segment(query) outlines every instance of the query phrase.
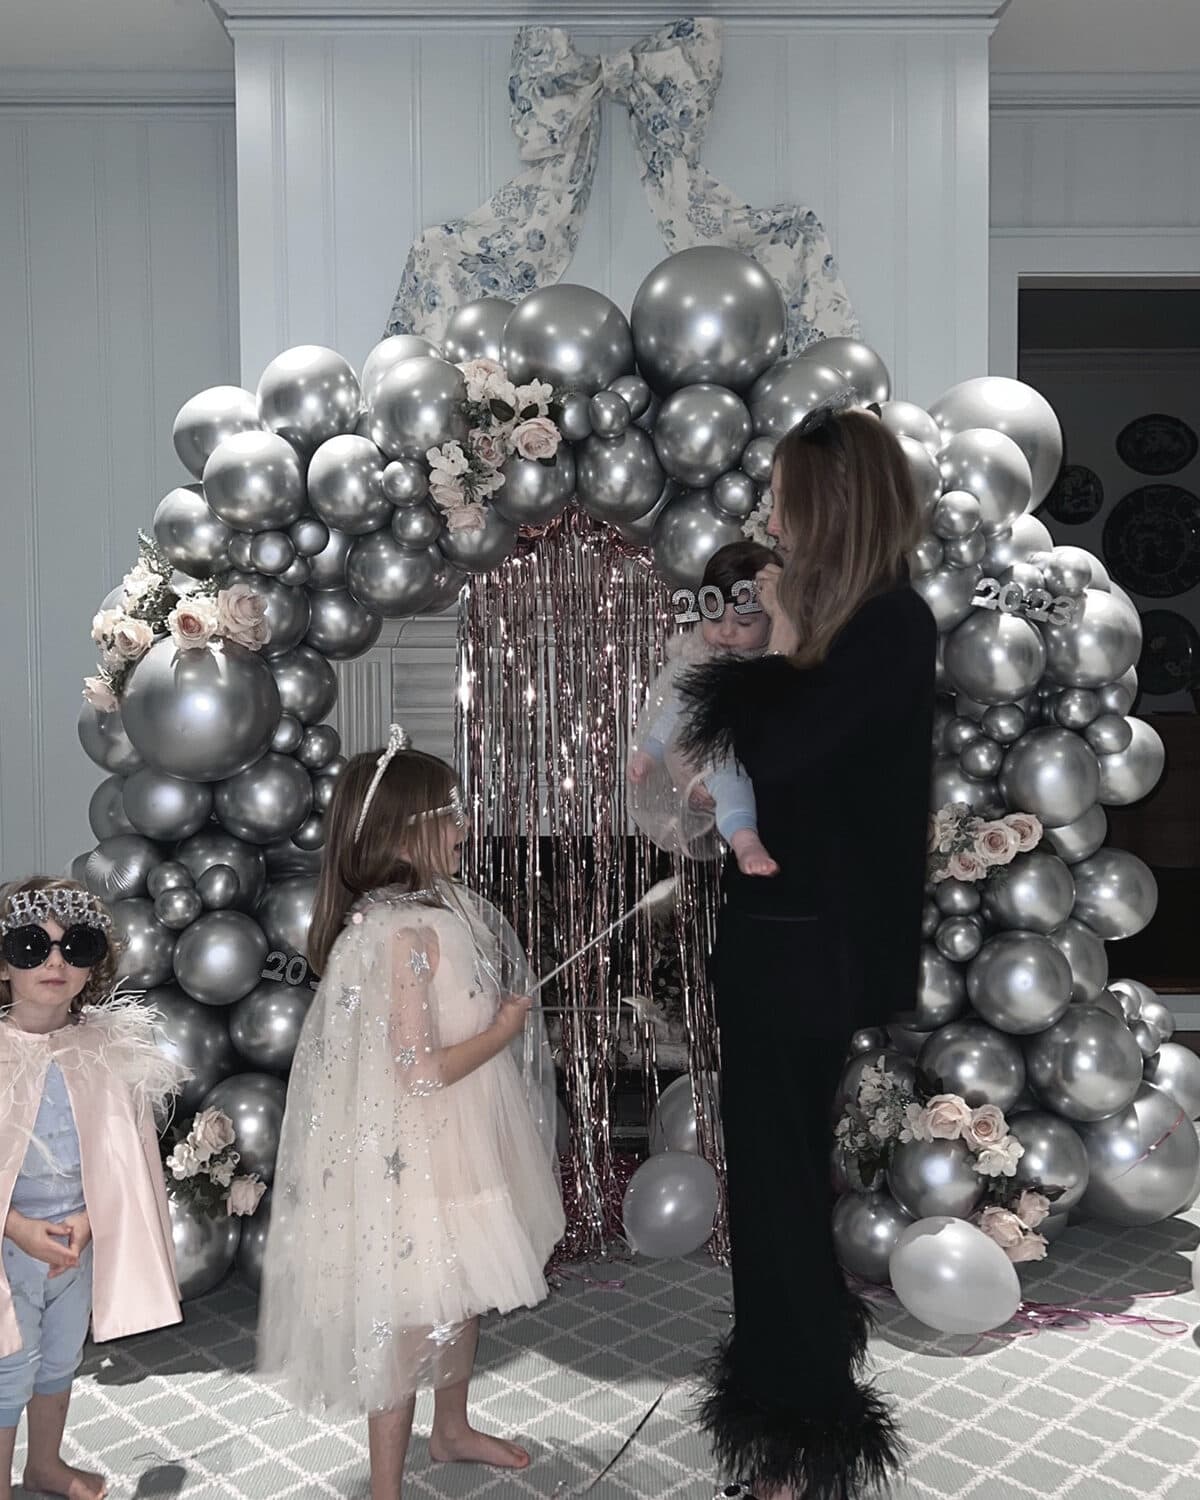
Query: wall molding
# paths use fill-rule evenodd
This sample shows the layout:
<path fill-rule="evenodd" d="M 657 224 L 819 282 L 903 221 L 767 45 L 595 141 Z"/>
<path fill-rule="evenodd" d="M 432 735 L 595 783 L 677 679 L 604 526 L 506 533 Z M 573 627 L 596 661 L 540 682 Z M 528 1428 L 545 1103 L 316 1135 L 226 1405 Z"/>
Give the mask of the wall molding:
<path fill-rule="evenodd" d="M 1037 72 L 994 68 L 991 73 L 991 107 L 994 114 L 1101 113 L 1160 113 L 1182 111 L 1200 111 L 1200 70 L 1161 72 Z"/>
<path fill-rule="evenodd" d="M 187 112 L 232 111 L 236 94 L 233 66 L 226 70 L 138 70 L 91 68 L 41 70 L 37 69 L 0 68 L 0 110 L 103 111 L 133 112 L 168 110 Z"/>

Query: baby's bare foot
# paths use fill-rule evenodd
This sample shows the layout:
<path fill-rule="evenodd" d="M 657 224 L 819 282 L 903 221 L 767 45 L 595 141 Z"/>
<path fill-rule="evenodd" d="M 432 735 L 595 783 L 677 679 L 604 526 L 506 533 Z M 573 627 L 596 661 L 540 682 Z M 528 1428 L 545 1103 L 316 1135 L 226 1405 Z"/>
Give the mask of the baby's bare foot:
<path fill-rule="evenodd" d="M 739 869 L 744 874 L 750 876 L 772 876 L 778 873 L 779 866 L 766 849 L 756 833 L 751 830 L 740 830 L 732 836 L 731 841 Z"/>
<path fill-rule="evenodd" d="M 446 1437 L 434 1431 L 430 1439 L 430 1453 L 435 1462 L 477 1463 L 499 1468 L 524 1469 L 530 1466 L 530 1455 L 516 1444 L 468 1428 L 461 1432 Z"/>
<path fill-rule="evenodd" d="M 107 1493 L 107 1483 L 101 1475 L 73 1468 L 59 1459 L 54 1464 L 39 1468 L 27 1465 L 23 1477 L 24 1487 L 29 1491 L 65 1497 L 65 1500 L 101 1500 Z"/>

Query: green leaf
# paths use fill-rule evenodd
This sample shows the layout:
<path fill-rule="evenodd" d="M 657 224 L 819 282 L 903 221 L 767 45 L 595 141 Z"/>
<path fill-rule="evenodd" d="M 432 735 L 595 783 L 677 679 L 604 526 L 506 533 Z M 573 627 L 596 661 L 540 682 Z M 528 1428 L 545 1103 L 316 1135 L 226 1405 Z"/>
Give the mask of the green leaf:
<path fill-rule="evenodd" d="M 508 404 L 497 399 L 493 399 L 490 403 L 491 414 L 503 423 L 513 420 L 515 416 L 514 410 Z"/>

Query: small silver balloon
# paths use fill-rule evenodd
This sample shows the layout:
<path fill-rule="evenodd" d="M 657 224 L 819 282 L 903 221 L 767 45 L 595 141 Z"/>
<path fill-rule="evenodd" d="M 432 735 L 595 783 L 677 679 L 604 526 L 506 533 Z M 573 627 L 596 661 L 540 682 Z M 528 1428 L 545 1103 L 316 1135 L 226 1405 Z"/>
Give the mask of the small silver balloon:
<path fill-rule="evenodd" d="M 359 603 L 344 588 L 313 593 L 310 598 L 310 621 L 304 644 L 329 660 L 348 660 L 360 656 L 374 646 L 382 631 L 382 619 Z M 273 744 L 272 748 L 286 754 L 295 749 L 295 744 Z"/>
<path fill-rule="evenodd" d="M 239 1171 L 245 1174 L 256 1174 L 269 1184 L 273 1179 L 286 1093 L 282 1080 L 260 1073 L 240 1073 L 219 1083 L 204 1100 L 204 1108 L 221 1110 L 233 1123 L 240 1158 Z"/>
<path fill-rule="evenodd" d="M 91 797 L 89 803 L 89 824 L 94 837 L 99 841 L 121 834 L 137 832 L 125 811 L 123 796 L 125 778 L 118 775 L 111 775 L 98 785 Z"/>
<path fill-rule="evenodd" d="M 927 536 L 919 540 L 908 556 L 908 563 L 910 575 L 913 579 L 924 578 L 932 574 L 942 566 L 944 559 L 944 545 L 937 537 Z"/>
<path fill-rule="evenodd" d="M 241 1219 L 241 1232 L 235 1259 L 236 1269 L 255 1294 L 261 1290 L 264 1263 L 268 1240 L 272 1199 L 272 1189 L 268 1188 L 261 1198 L 253 1215 Z"/>
<path fill-rule="evenodd" d="M 313 777 L 313 807 L 314 813 L 325 814 L 331 806 L 336 783 L 335 779 L 326 775 L 322 775 Z"/>
<path fill-rule="evenodd" d="M 384 375 L 393 367 L 405 361 L 420 357 L 442 358 L 442 351 L 429 339 L 413 334 L 397 334 L 385 338 L 373 347 L 364 362 L 360 381 L 363 401 L 369 405 Z"/>
<path fill-rule="evenodd" d="M 1102 711 L 1120 714 L 1127 714 L 1131 711 L 1138 696 L 1139 689 L 1136 669 L 1132 667 L 1116 681 L 1097 689 Z"/>
<path fill-rule="evenodd" d="M 609 386 L 609 390 L 622 398 L 629 410 L 632 419 L 636 421 L 644 416 L 650 407 L 652 395 L 649 385 L 639 374 L 618 376 Z"/>
<path fill-rule="evenodd" d="M 274 576 L 285 574 L 297 559 L 295 549 L 287 532 L 269 531 L 256 534 L 251 541 L 250 552 L 250 563 L 255 570 L 265 575 Z"/>
<path fill-rule="evenodd" d="M 289 529 L 288 534 L 298 555 L 306 559 L 316 556 L 328 545 L 330 534 L 328 526 L 317 517 L 307 516 L 293 523 Z"/>
<path fill-rule="evenodd" d="M 357 539 L 341 532 L 332 531 L 323 548 L 311 557 L 312 574 L 308 588 L 313 592 L 344 589 L 346 585 L 346 563 L 351 548 Z"/>
<path fill-rule="evenodd" d="M 239 896 L 239 883 L 236 871 L 229 865 L 218 864 L 209 867 L 196 880 L 196 890 L 206 910 L 224 910 L 234 905 Z"/>
<path fill-rule="evenodd" d="M 250 532 L 286 527 L 300 517 L 305 507 L 304 481 L 300 460 L 294 448 L 274 432 L 241 432 L 224 440 L 214 451 L 205 465 L 203 480 L 206 502 L 219 519 L 237 531 Z"/>
<path fill-rule="evenodd" d="M 315 725 L 306 730 L 296 756 L 300 764 L 311 771 L 320 770 L 339 754 L 341 746 L 340 737 L 336 729 L 329 725 Z"/>
<path fill-rule="evenodd" d="M 845 393 L 847 383 L 841 374 L 828 366 L 799 355 L 781 361 L 770 368 L 754 384 L 747 399 L 756 434 L 777 440 L 801 422 L 816 407 Z"/>
<path fill-rule="evenodd" d="M 1071 866 L 1089 857 L 1103 846 L 1107 837 L 1107 817 L 1102 806 L 1095 805 L 1075 821 L 1057 828 L 1044 829 L 1044 841 L 1047 847 L 1057 854 Z"/>
<path fill-rule="evenodd" d="M 1200 1057 L 1188 1047 L 1166 1040 L 1160 1046 L 1156 1055 L 1149 1060 L 1145 1069 L 1145 1079 L 1173 1099 L 1191 1120 L 1200 1119 Z"/>
<path fill-rule="evenodd" d="M 176 1100 L 176 1114 L 183 1116 L 196 1112 L 207 1094 L 221 1081 L 236 1071 L 236 1060 L 230 1040 L 225 1013 L 192 1000 L 175 985 L 153 988 L 146 996 L 146 1004 L 157 1011 L 156 1038 L 160 1049 L 188 1070 L 191 1076 L 184 1081 Z"/>
<path fill-rule="evenodd" d="M 383 618 L 398 618 L 419 613 L 432 595 L 434 571 L 429 551 L 415 552 L 400 545 L 389 531 L 378 531 L 355 542 L 347 560 L 347 586 L 352 599 L 363 608 Z"/>
<path fill-rule="evenodd" d="M 425 499 L 429 493 L 429 476 L 423 464 L 413 459 L 397 459 L 387 464 L 382 473 L 381 484 L 383 494 L 389 501 L 398 506 L 414 505 Z"/>
<path fill-rule="evenodd" d="M 1141 647 L 1141 626 L 1138 614 L 1130 605 L 1108 593 L 1091 588 L 1084 593 L 1082 607 L 1077 617 L 1069 624 L 1046 623 L 1042 628 L 1047 650 L 1047 674 L 1056 682 L 1065 686 L 1100 688 L 1117 680 L 1137 661 Z"/>
<path fill-rule="evenodd" d="M 581 442 L 592 434 L 590 411 L 590 398 L 584 391 L 567 391 L 561 398 L 558 425 L 561 433 L 566 440 L 573 443 Z"/>
<path fill-rule="evenodd" d="M 107 904 L 128 898 L 139 897 L 147 892 L 149 875 L 162 858 L 159 847 L 147 839 L 135 834 L 121 834 L 102 841 L 88 857 L 85 867 L 85 882 L 89 890 Z"/>
<path fill-rule="evenodd" d="M 574 452 L 568 444 L 561 444 L 552 464 L 546 464 L 512 455 L 500 469 L 506 483 L 491 497 L 491 504 L 503 519 L 514 525 L 544 525 L 557 517 L 566 507 L 575 492 L 577 466 Z"/>
<path fill-rule="evenodd" d="M 390 530 L 393 539 L 407 550 L 426 551 L 442 532 L 444 521 L 442 513 L 433 505 L 421 504 L 399 508 L 392 513 Z"/>
<path fill-rule="evenodd" d="M 1077 891 L 1073 915 L 1107 941 L 1128 938 L 1143 930 L 1153 917 L 1157 903 L 1157 882 L 1150 868 L 1135 855 L 1119 849 L 1105 848 L 1072 867 Z"/>
<path fill-rule="evenodd" d="M 752 514 L 758 504 L 758 487 L 748 475 L 741 471 L 733 471 L 718 478 L 712 488 L 713 504 L 719 512 L 734 519 L 743 520 Z"/>
<path fill-rule="evenodd" d="M 959 765 L 957 757 L 943 757 L 934 762 L 931 784 L 930 804 L 934 809 L 962 803 L 981 816 L 997 795 L 995 782 L 976 780 L 966 775 Z"/>
<path fill-rule="evenodd" d="M 486 359 L 499 362 L 504 329 L 515 307 L 515 303 L 499 297 L 484 297 L 465 304 L 451 314 L 441 341 L 442 352 L 445 358 L 455 364 L 464 364 L 476 359 Z"/>
<path fill-rule="evenodd" d="M 232 386 L 215 386 L 202 391 L 185 402 L 176 415 L 173 427 L 173 441 L 176 452 L 184 466 L 197 478 L 201 476 L 208 458 L 221 442 L 237 433 L 262 429 L 256 399 L 251 392 Z"/>
<path fill-rule="evenodd" d="M 253 568 L 252 557 L 253 534 L 244 532 L 233 532 L 231 538 L 228 549 L 228 559 L 231 567 L 246 572 L 251 572 Z"/>
<path fill-rule="evenodd" d="M 113 902 L 111 909 L 115 932 L 122 949 L 118 967 L 118 976 L 137 989 L 148 989 L 162 984 L 171 978 L 175 936 L 157 917 L 154 902 L 140 897 Z"/>
<path fill-rule="evenodd" d="M 1049 851 L 1035 850 L 1018 856 L 988 883 L 984 895 L 983 908 L 986 918 L 995 927 L 1048 935 L 1068 919 L 1073 907 L 1075 890 L 1070 868 L 1059 858 Z"/>
<path fill-rule="evenodd" d="M 517 529 L 501 515 L 496 506 L 486 509 L 484 527 L 474 530 L 448 531 L 440 538 L 436 548 L 432 549 L 430 565 L 434 570 L 434 560 L 440 552 L 441 557 L 466 573 L 476 574 L 491 572 L 508 556 L 516 545 Z"/>
<path fill-rule="evenodd" d="M 966 1020 L 952 1022 L 929 1037 L 919 1054 L 918 1067 L 932 1077 L 940 1079 L 946 1091 L 959 1094 L 973 1109 L 987 1103 L 1007 1111 L 1020 1096 L 1026 1080 L 1025 1060 L 1020 1045 L 1012 1038 L 979 1021 Z"/>
<path fill-rule="evenodd" d="M 355 536 L 367 535 L 386 525 L 392 514 L 393 502 L 384 491 L 383 480 L 386 460 L 376 445 L 367 438 L 354 435 L 344 435 L 329 439 L 313 455 L 308 472 L 309 503 L 320 519 L 332 530 Z"/>
<path fill-rule="evenodd" d="M 718 1203 L 718 1182 L 712 1167 L 701 1156 L 672 1151 L 651 1156 L 638 1167 L 626 1190 L 623 1203 L 623 1223 L 626 1238 L 634 1252 L 653 1258 L 675 1258 L 688 1255 L 702 1247 L 711 1236 Z"/>
<path fill-rule="evenodd" d="M 899 443 L 907 461 L 917 499 L 923 515 L 930 515 L 943 489 L 942 481 L 937 461 L 927 448 L 913 438 L 901 437 Z M 958 565 L 965 565 L 970 561 L 978 561 L 987 547 L 980 533 L 977 539 L 982 543 L 976 550 L 978 555 L 972 558 L 963 558 Z"/>
<path fill-rule="evenodd" d="M 1033 481 L 1032 506 L 1040 505 L 1050 492 L 1062 464 L 1063 444 L 1061 427 L 1049 402 L 1031 387 L 1008 377 L 986 376 L 968 380 L 950 388 L 930 406 L 929 411 L 941 431 L 948 437 L 968 429 L 993 429 L 1014 439 L 1029 463 Z"/>
<path fill-rule="evenodd" d="M 676 391 L 664 400 L 654 430 L 655 450 L 666 474 L 691 488 L 700 489 L 709 487 L 724 473 L 736 465 L 753 434 L 750 414 L 744 402 L 731 391 L 713 384 L 696 384 Z"/>
<path fill-rule="evenodd" d="M 980 725 L 973 720 L 963 717 L 955 717 L 945 727 L 942 737 L 942 746 L 947 753 L 960 755 L 972 743 L 980 739 L 982 732 Z"/>
<path fill-rule="evenodd" d="M 932 517 L 932 528 L 935 535 L 947 540 L 968 537 L 979 529 L 981 517 L 980 505 L 975 496 L 964 491 L 949 491 L 941 496 L 935 506 Z"/>
<path fill-rule="evenodd" d="M 456 366 L 438 358 L 423 356 L 402 361 L 384 372 L 368 401 L 370 440 L 390 458 L 424 459 L 429 450 L 453 441 L 462 442 L 467 438 L 467 420 L 463 409 L 466 398 L 466 380 Z"/>
<path fill-rule="evenodd" d="M 196 889 L 189 887 L 165 890 L 153 901 L 154 916 L 163 927 L 172 931 L 181 931 L 190 925 L 203 913 L 204 905 L 201 897 Z M 158 983 L 169 977 L 173 971 L 169 968 L 159 979 Z"/>
<path fill-rule="evenodd" d="M 890 375 L 884 362 L 878 354 L 862 341 L 851 337 L 840 336 L 822 339 L 806 348 L 805 354 L 835 369 L 842 375 L 864 403 L 880 404 L 889 401 L 891 389 Z"/>
<path fill-rule="evenodd" d="M 309 876 L 294 876 L 271 884 L 256 914 L 272 949 L 285 952 L 289 956 L 306 956 L 309 929 L 317 892 L 317 878 Z"/>
<path fill-rule="evenodd" d="M 654 442 L 639 428 L 630 428 L 617 439 L 590 436 L 581 446 L 577 455 L 576 494 L 581 508 L 596 519 L 619 523 L 633 522 L 651 511 L 662 494 L 666 476 L 656 452 Z"/>
<path fill-rule="evenodd" d="M 1168 1042 L 1176 1031 L 1176 1021 L 1173 1011 L 1156 997 L 1144 1000 L 1142 1008 L 1142 1017 L 1157 1030 L 1163 1043 Z"/>
<path fill-rule="evenodd" d="M 286 1073 L 290 1067 L 303 1023 L 313 994 L 306 986 L 296 986 L 272 980 L 264 980 L 232 1007 L 229 1018 L 230 1036 L 239 1057 L 252 1068 L 269 1073 Z"/>
<path fill-rule="evenodd" d="M 209 579 L 226 565 L 229 546 L 234 533 L 209 507 L 200 484 L 176 487 L 159 502 L 153 520 L 153 534 L 172 566 L 195 578 Z"/>
<path fill-rule="evenodd" d="M 1100 782 L 1099 766 L 1095 754 L 1081 737 L 1065 729 L 1044 727 L 1029 732 L 1009 750 L 999 778 L 1001 790 L 1010 808 L 1035 814 L 1047 828 L 1072 824 L 1087 812 L 1096 800 Z"/>
<path fill-rule="evenodd" d="M 913 1222 L 912 1217 L 885 1191 L 846 1194 L 836 1204 L 833 1217 L 833 1233 L 835 1252 L 841 1266 L 855 1276 L 872 1283 L 883 1284 L 889 1280 L 889 1260 L 902 1232 Z"/>
<path fill-rule="evenodd" d="M 1155 991 L 1149 986 L 1140 981 L 1126 978 L 1112 979 L 1109 990 L 1120 999 L 1124 1018 L 1130 1022 L 1140 1018 L 1146 1005 L 1155 1003 L 1157 999 Z"/>
<path fill-rule="evenodd" d="M 1161 778 L 1165 763 L 1165 750 L 1161 737 L 1151 725 L 1142 719 L 1121 719 L 1109 713 L 1100 717 L 1092 727 L 1113 724 L 1113 733 L 1105 732 L 1105 743 L 1097 744 L 1089 738 L 1099 753 L 1100 777 L 1099 802 L 1108 806 L 1125 806 L 1139 801 L 1150 793 Z M 1115 727 L 1119 723 L 1129 735 L 1126 745 L 1113 749 L 1117 742 Z"/>
<path fill-rule="evenodd" d="M 1058 1189 L 1062 1195 L 1053 1200 L 1055 1213 L 1064 1213 L 1077 1205 L 1087 1186 L 1089 1169 L 1087 1153 L 1079 1132 L 1066 1120 L 1046 1111 L 1036 1109 L 1012 1114 L 1009 1121 L 1011 1135 L 1025 1148 L 1018 1162 L 1013 1182 L 1015 1188 Z"/>
<path fill-rule="evenodd" d="M 1007 532 L 1000 532 L 990 537 L 984 563 L 988 576 L 999 578 L 1016 565 L 1025 563 L 1029 557 L 1039 552 L 1049 551 L 1053 544 L 1051 534 L 1043 523 L 1034 516 L 1026 514 L 1017 518 Z"/>
<path fill-rule="evenodd" d="M 1103 942 L 1088 926 L 1069 918 L 1047 935 L 1067 960 L 1072 972 L 1072 1001 L 1096 1002 L 1108 982 L 1109 963 Z"/>
<path fill-rule="evenodd" d="M 947 959 L 957 963 L 967 963 L 978 954 L 983 942 L 983 926 L 977 918 L 969 916 L 958 916 L 945 919 L 937 930 L 935 940 L 938 951 Z"/>
<path fill-rule="evenodd" d="M 1017 742 L 1026 729 L 1026 715 L 1017 703 L 990 706 L 980 722 L 983 732 L 999 744 L 1006 745 Z"/>
<path fill-rule="evenodd" d="M 1095 1004 L 1073 1004 L 1054 1025 L 1028 1041 L 1026 1051 L 1029 1081 L 1035 1095 L 1044 1106 L 1071 1121 L 1099 1121 L 1123 1109 L 1134 1099 L 1142 1077 L 1143 1058 L 1126 1026 Z"/>
<path fill-rule="evenodd" d="M 288 713 L 283 713 L 269 749 L 280 754 L 293 754 L 301 742 L 305 728 L 299 720 Z"/>
<path fill-rule="evenodd" d="M 223 1214 L 215 1215 L 206 1207 L 182 1197 L 177 1189 L 168 1183 L 167 1202 L 173 1245 L 173 1266 L 181 1300 L 186 1303 L 206 1295 L 220 1284 L 233 1266 L 241 1232 L 240 1219 Z"/>
<path fill-rule="evenodd" d="M 967 971 L 967 990 L 976 1013 L 992 1026 L 1010 1035 L 1032 1035 L 1054 1024 L 1069 1007 L 1072 988 L 1072 971 L 1063 953 L 1046 937 L 1034 932 L 1002 932 L 989 938 Z"/>
<path fill-rule="evenodd" d="M 1133 740 L 1133 731 L 1130 721 L 1121 716 L 1102 712 L 1085 728 L 1085 738 L 1101 758 L 1102 772 L 1105 759 L 1114 757 L 1128 748 Z"/>
<path fill-rule="evenodd" d="M 633 420 L 632 412 L 622 396 L 611 390 L 602 390 L 591 397 L 589 404 L 589 419 L 592 432 L 601 437 L 617 437 L 630 426 Z"/>
<path fill-rule="evenodd" d="M 190 889 L 194 883 L 190 869 L 177 861 L 164 861 L 153 869 L 147 879 L 147 893 L 150 899 L 154 900 L 165 891 L 177 889 Z"/>
<path fill-rule="evenodd" d="M 189 873 L 194 881 L 199 881 L 207 870 L 219 865 L 232 867 L 238 879 L 238 896 L 236 904 L 240 910 L 252 911 L 262 896 L 266 882 L 266 860 L 261 848 L 248 844 L 216 828 L 196 834 L 179 847 L 176 858 Z"/>
<path fill-rule="evenodd" d="M 1139 1020 L 1130 1025 L 1129 1030 L 1140 1050 L 1144 1059 L 1148 1060 L 1155 1056 L 1163 1040 L 1156 1029 L 1143 1020 Z"/>
<path fill-rule="evenodd" d="M 939 567 L 913 580 L 913 586 L 924 600 L 934 617 L 940 633 L 947 633 L 966 619 L 972 613 L 972 604 L 981 575 L 981 568 L 977 565 L 965 568 Z"/>
<path fill-rule="evenodd" d="M 556 283 L 525 296 L 507 320 L 501 344 L 501 361 L 510 379 L 519 386 L 538 378 L 548 382 L 557 390 L 575 390 L 591 395 L 608 386 L 618 376 L 634 372 L 634 349 L 629 323 L 614 302 L 596 290 L 568 283 Z"/>
<path fill-rule="evenodd" d="M 338 434 L 353 432 L 359 416 L 362 398 L 358 379 L 350 364 L 337 352 L 319 345 L 299 345 L 280 353 L 268 364 L 260 378 L 257 391 L 258 412 L 265 426 L 285 438 L 301 452 L 310 452 Z"/>
<path fill-rule="evenodd" d="M 964 772 L 975 779 L 984 780 L 994 778 L 1002 765 L 1004 753 L 1002 747 L 985 737 L 981 737 L 966 747 L 960 754 L 960 763 Z"/>
<path fill-rule="evenodd" d="M 981 529 L 990 536 L 1008 530 L 1029 504 L 1032 491 L 1032 476 L 1028 460 L 1012 439 L 990 428 L 975 428 L 961 431 L 949 437 L 939 454 L 939 466 L 944 489 L 968 492 L 979 501 Z"/>
<path fill-rule="evenodd" d="M 966 1218 L 973 1212 L 983 1195 L 984 1183 L 974 1166 L 975 1158 L 964 1142 L 955 1140 L 912 1141 L 897 1145 L 887 1175 L 888 1188 L 896 1202 L 915 1220 L 938 1214 Z"/>
<path fill-rule="evenodd" d="M 217 911 L 204 914 L 180 935 L 175 949 L 174 964 L 176 979 L 181 988 L 194 999 L 208 1005 L 229 1005 L 251 991 L 260 980 L 268 949 L 262 930 L 251 918 L 238 911 Z"/>
<path fill-rule="evenodd" d="M 305 851 L 314 851 L 323 847 L 326 840 L 326 832 L 324 820 L 319 813 L 312 813 L 293 835 L 293 841 L 298 848 Z"/>
<path fill-rule="evenodd" d="M 922 949 L 915 1010 L 898 1018 L 899 1022 L 912 1030 L 929 1033 L 957 1019 L 968 1008 L 964 975 L 957 963 L 933 946 L 926 944 Z"/>
<path fill-rule="evenodd" d="M 1099 698 L 1095 692 L 1086 688 L 1072 688 L 1064 691 L 1053 700 L 1053 716 L 1058 723 L 1066 728 L 1078 731 L 1084 731 L 1101 713 Z"/>
<path fill-rule="evenodd" d="M 94 763 L 107 772 L 128 775 L 141 768 L 145 762 L 130 740 L 125 728 L 121 711 L 105 712 L 98 711 L 85 701 L 81 706 L 77 722 L 78 737 L 85 752 Z"/>
<path fill-rule="evenodd" d="M 852 1035 L 849 1046 L 850 1055 L 857 1055 L 862 1053 L 879 1051 L 886 1047 L 886 1034 L 881 1028 L 869 1028 L 857 1031 Z"/>
<path fill-rule="evenodd" d="M 655 528 L 652 545 L 656 570 L 671 586 L 696 588 L 700 585 L 705 567 L 712 556 L 720 547 L 743 539 L 740 523 L 716 510 L 710 491 L 696 490 L 672 501 L 663 511 Z"/>
<path fill-rule="evenodd" d="M 980 909 L 982 898 L 976 883 L 949 878 L 938 883 L 934 889 L 934 900 L 938 912 L 947 915 L 971 915 Z"/>
<path fill-rule="evenodd" d="M 985 554 L 986 550 L 985 538 L 982 532 L 975 532 L 971 536 L 943 542 L 943 559 L 947 566 L 959 568 L 971 567 L 979 563 Z"/>
<path fill-rule="evenodd" d="M 742 456 L 741 463 L 742 468 L 756 483 L 767 484 L 772 478 L 776 441 L 768 437 L 755 437 L 747 446 Z"/>
<path fill-rule="evenodd" d="M 1157 1223 L 1191 1206 L 1194 1200 L 1200 1165 L 1200 1138 L 1187 1114 L 1172 1096 L 1151 1084 L 1143 1083 L 1134 1099 L 1120 1113 L 1080 1128 L 1091 1168 L 1088 1185 L 1079 1205 L 1082 1214 L 1102 1222 L 1131 1227 Z"/>

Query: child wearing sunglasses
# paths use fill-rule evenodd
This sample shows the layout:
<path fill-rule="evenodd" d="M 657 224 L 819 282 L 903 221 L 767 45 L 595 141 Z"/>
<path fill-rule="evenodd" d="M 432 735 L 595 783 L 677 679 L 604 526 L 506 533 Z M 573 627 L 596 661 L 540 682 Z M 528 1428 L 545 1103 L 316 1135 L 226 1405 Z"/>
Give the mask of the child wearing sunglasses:
<path fill-rule="evenodd" d="M 3 1232 L 0 1272 L 0 1500 L 12 1500 L 11 1473 L 19 1415 L 27 1413 L 28 1451 L 23 1483 L 27 1490 L 92 1500 L 107 1493 L 103 1478 L 66 1465 L 60 1452 L 71 1389 L 90 1324 L 101 1342 L 180 1321 L 170 1225 L 154 1119 L 182 1082 L 182 1070 L 155 1045 L 153 1012 L 129 996 L 113 996 L 117 959 L 111 915 L 88 891 L 71 881 L 33 877 L 0 891 L 0 1222 Z"/>

